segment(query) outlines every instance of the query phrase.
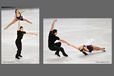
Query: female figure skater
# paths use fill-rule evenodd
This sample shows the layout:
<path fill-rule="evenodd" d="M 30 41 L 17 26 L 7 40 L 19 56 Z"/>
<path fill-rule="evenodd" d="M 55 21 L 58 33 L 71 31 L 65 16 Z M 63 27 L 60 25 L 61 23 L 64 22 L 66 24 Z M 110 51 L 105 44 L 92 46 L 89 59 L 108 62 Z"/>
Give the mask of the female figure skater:
<path fill-rule="evenodd" d="M 21 25 L 20 27 L 20 22 L 19 20 L 18 24 L 17 37 L 16 41 L 15 41 L 17 48 L 17 54 L 15 56 L 16 59 L 21 59 L 18 57 L 22 57 L 21 52 L 22 48 L 22 44 L 21 40 L 22 40 L 24 34 L 25 34 L 38 35 L 36 33 L 28 32 L 23 31 L 23 27 Z"/>
<path fill-rule="evenodd" d="M 86 52 L 98 51 L 101 50 L 105 52 L 105 48 L 102 48 L 97 46 L 91 45 L 85 45 L 78 47 L 73 45 L 69 45 L 72 47 L 81 51 L 84 55 L 88 55 Z"/>
<path fill-rule="evenodd" d="M 20 12 L 17 8 L 15 11 L 15 15 L 14 19 L 11 23 L 7 24 L 9 25 L 5 27 L 4 30 L 6 29 L 13 24 L 19 20 L 28 22 L 28 23 L 32 24 L 33 23 L 28 20 L 24 18 L 22 18 L 24 17 L 20 15 L 25 11 Z"/>
<path fill-rule="evenodd" d="M 68 44 L 66 45 L 71 45 L 69 43 L 63 40 L 56 36 L 57 34 L 57 30 L 52 28 L 54 28 L 54 25 L 57 20 L 55 19 L 52 24 L 51 30 L 50 30 L 48 38 L 48 46 L 50 50 L 55 51 L 56 51 L 55 54 L 56 55 L 60 57 L 59 52 L 61 51 L 64 56 L 67 57 L 68 56 L 65 52 L 63 48 L 62 46 L 61 48 L 61 42 Z M 57 40 L 61 41 L 60 42 L 56 42 L 55 44 L 56 39 Z"/>

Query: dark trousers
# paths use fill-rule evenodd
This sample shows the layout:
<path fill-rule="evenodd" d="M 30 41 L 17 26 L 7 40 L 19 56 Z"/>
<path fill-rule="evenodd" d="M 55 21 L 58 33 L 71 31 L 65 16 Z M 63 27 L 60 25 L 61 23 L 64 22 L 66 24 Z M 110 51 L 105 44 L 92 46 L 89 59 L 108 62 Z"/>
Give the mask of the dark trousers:
<path fill-rule="evenodd" d="M 22 45 L 21 40 L 16 40 L 15 44 L 16 43 L 17 50 L 16 57 L 20 56 L 21 55 Z"/>
<path fill-rule="evenodd" d="M 63 55 L 67 55 L 64 50 L 61 46 L 61 42 L 58 42 L 53 45 L 55 46 L 50 47 L 49 46 L 50 50 L 55 51 L 57 52 L 54 53 L 59 54 L 60 50 L 61 51 Z"/>

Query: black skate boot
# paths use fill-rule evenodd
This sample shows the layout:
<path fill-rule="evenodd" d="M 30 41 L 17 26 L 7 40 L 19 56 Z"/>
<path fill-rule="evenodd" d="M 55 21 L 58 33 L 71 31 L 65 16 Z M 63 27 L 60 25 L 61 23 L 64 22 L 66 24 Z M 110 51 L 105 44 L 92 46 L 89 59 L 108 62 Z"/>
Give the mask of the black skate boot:
<path fill-rule="evenodd" d="M 84 55 L 89 55 L 87 53 L 82 50 L 84 49 L 80 50 Z"/>
<path fill-rule="evenodd" d="M 66 57 L 68 57 L 68 55 L 66 54 L 62 54 Z"/>
<path fill-rule="evenodd" d="M 103 52 L 106 52 L 105 48 L 102 49 L 104 49 Z"/>
<path fill-rule="evenodd" d="M 14 58 L 19 59 L 21 59 L 17 56 Z"/>
<path fill-rule="evenodd" d="M 59 58 L 60 56 L 58 52 L 57 52 L 55 52 L 55 56 L 56 54 Z"/>
<path fill-rule="evenodd" d="M 19 57 L 24 57 L 21 55 L 19 55 Z"/>

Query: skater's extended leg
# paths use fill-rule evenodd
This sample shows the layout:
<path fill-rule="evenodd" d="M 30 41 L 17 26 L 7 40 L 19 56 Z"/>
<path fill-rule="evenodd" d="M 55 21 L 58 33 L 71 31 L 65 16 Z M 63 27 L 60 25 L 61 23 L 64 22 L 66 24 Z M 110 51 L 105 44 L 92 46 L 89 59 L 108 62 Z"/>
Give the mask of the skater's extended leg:
<path fill-rule="evenodd" d="M 17 21 L 16 17 L 12 22 L 7 25 L 4 29 L 5 30 Z"/>
<path fill-rule="evenodd" d="M 28 20 L 23 18 L 23 21 L 25 21 L 31 24 L 32 24 L 32 22 Z"/>
<path fill-rule="evenodd" d="M 105 48 L 103 48 L 96 46 L 92 45 L 94 50 L 94 51 L 98 51 L 101 50 L 105 51 Z"/>

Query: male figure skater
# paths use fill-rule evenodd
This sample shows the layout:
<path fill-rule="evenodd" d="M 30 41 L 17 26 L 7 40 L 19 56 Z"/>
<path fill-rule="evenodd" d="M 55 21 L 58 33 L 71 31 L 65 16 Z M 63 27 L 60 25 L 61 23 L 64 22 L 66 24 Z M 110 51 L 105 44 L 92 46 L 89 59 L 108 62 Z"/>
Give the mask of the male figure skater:
<path fill-rule="evenodd" d="M 56 51 L 55 54 L 56 55 L 59 57 L 60 57 L 59 52 L 61 51 L 64 56 L 67 57 L 69 56 L 65 53 L 65 52 L 63 48 L 62 46 L 61 48 L 61 42 L 68 44 L 66 45 L 71 45 L 69 43 L 63 40 L 56 36 L 57 35 L 57 31 L 58 30 L 54 29 L 54 25 L 57 20 L 55 19 L 52 24 L 49 34 L 48 39 L 48 46 L 50 50 L 55 51 Z M 57 40 L 61 41 L 60 42 L 56 42 L 55 44 L 56 39 Z"/>
<path fill-rule="evenodd" d="M 38 35 L 36 33 L 28 32 L 23 31 L 23 27 L 21 25 L 20 27 L 20 22 L 19 20 L 18 24 L 17 37 L 16 41 L 15 41 L 17 48 L 17 54 L 15 56 L 16 59 L 20 59 L 21 56 L 22 58 L 21 52 L 22 48 L 22 44 L 21 40 L 22 40 L 24 34 L 25 34 Z"/>

